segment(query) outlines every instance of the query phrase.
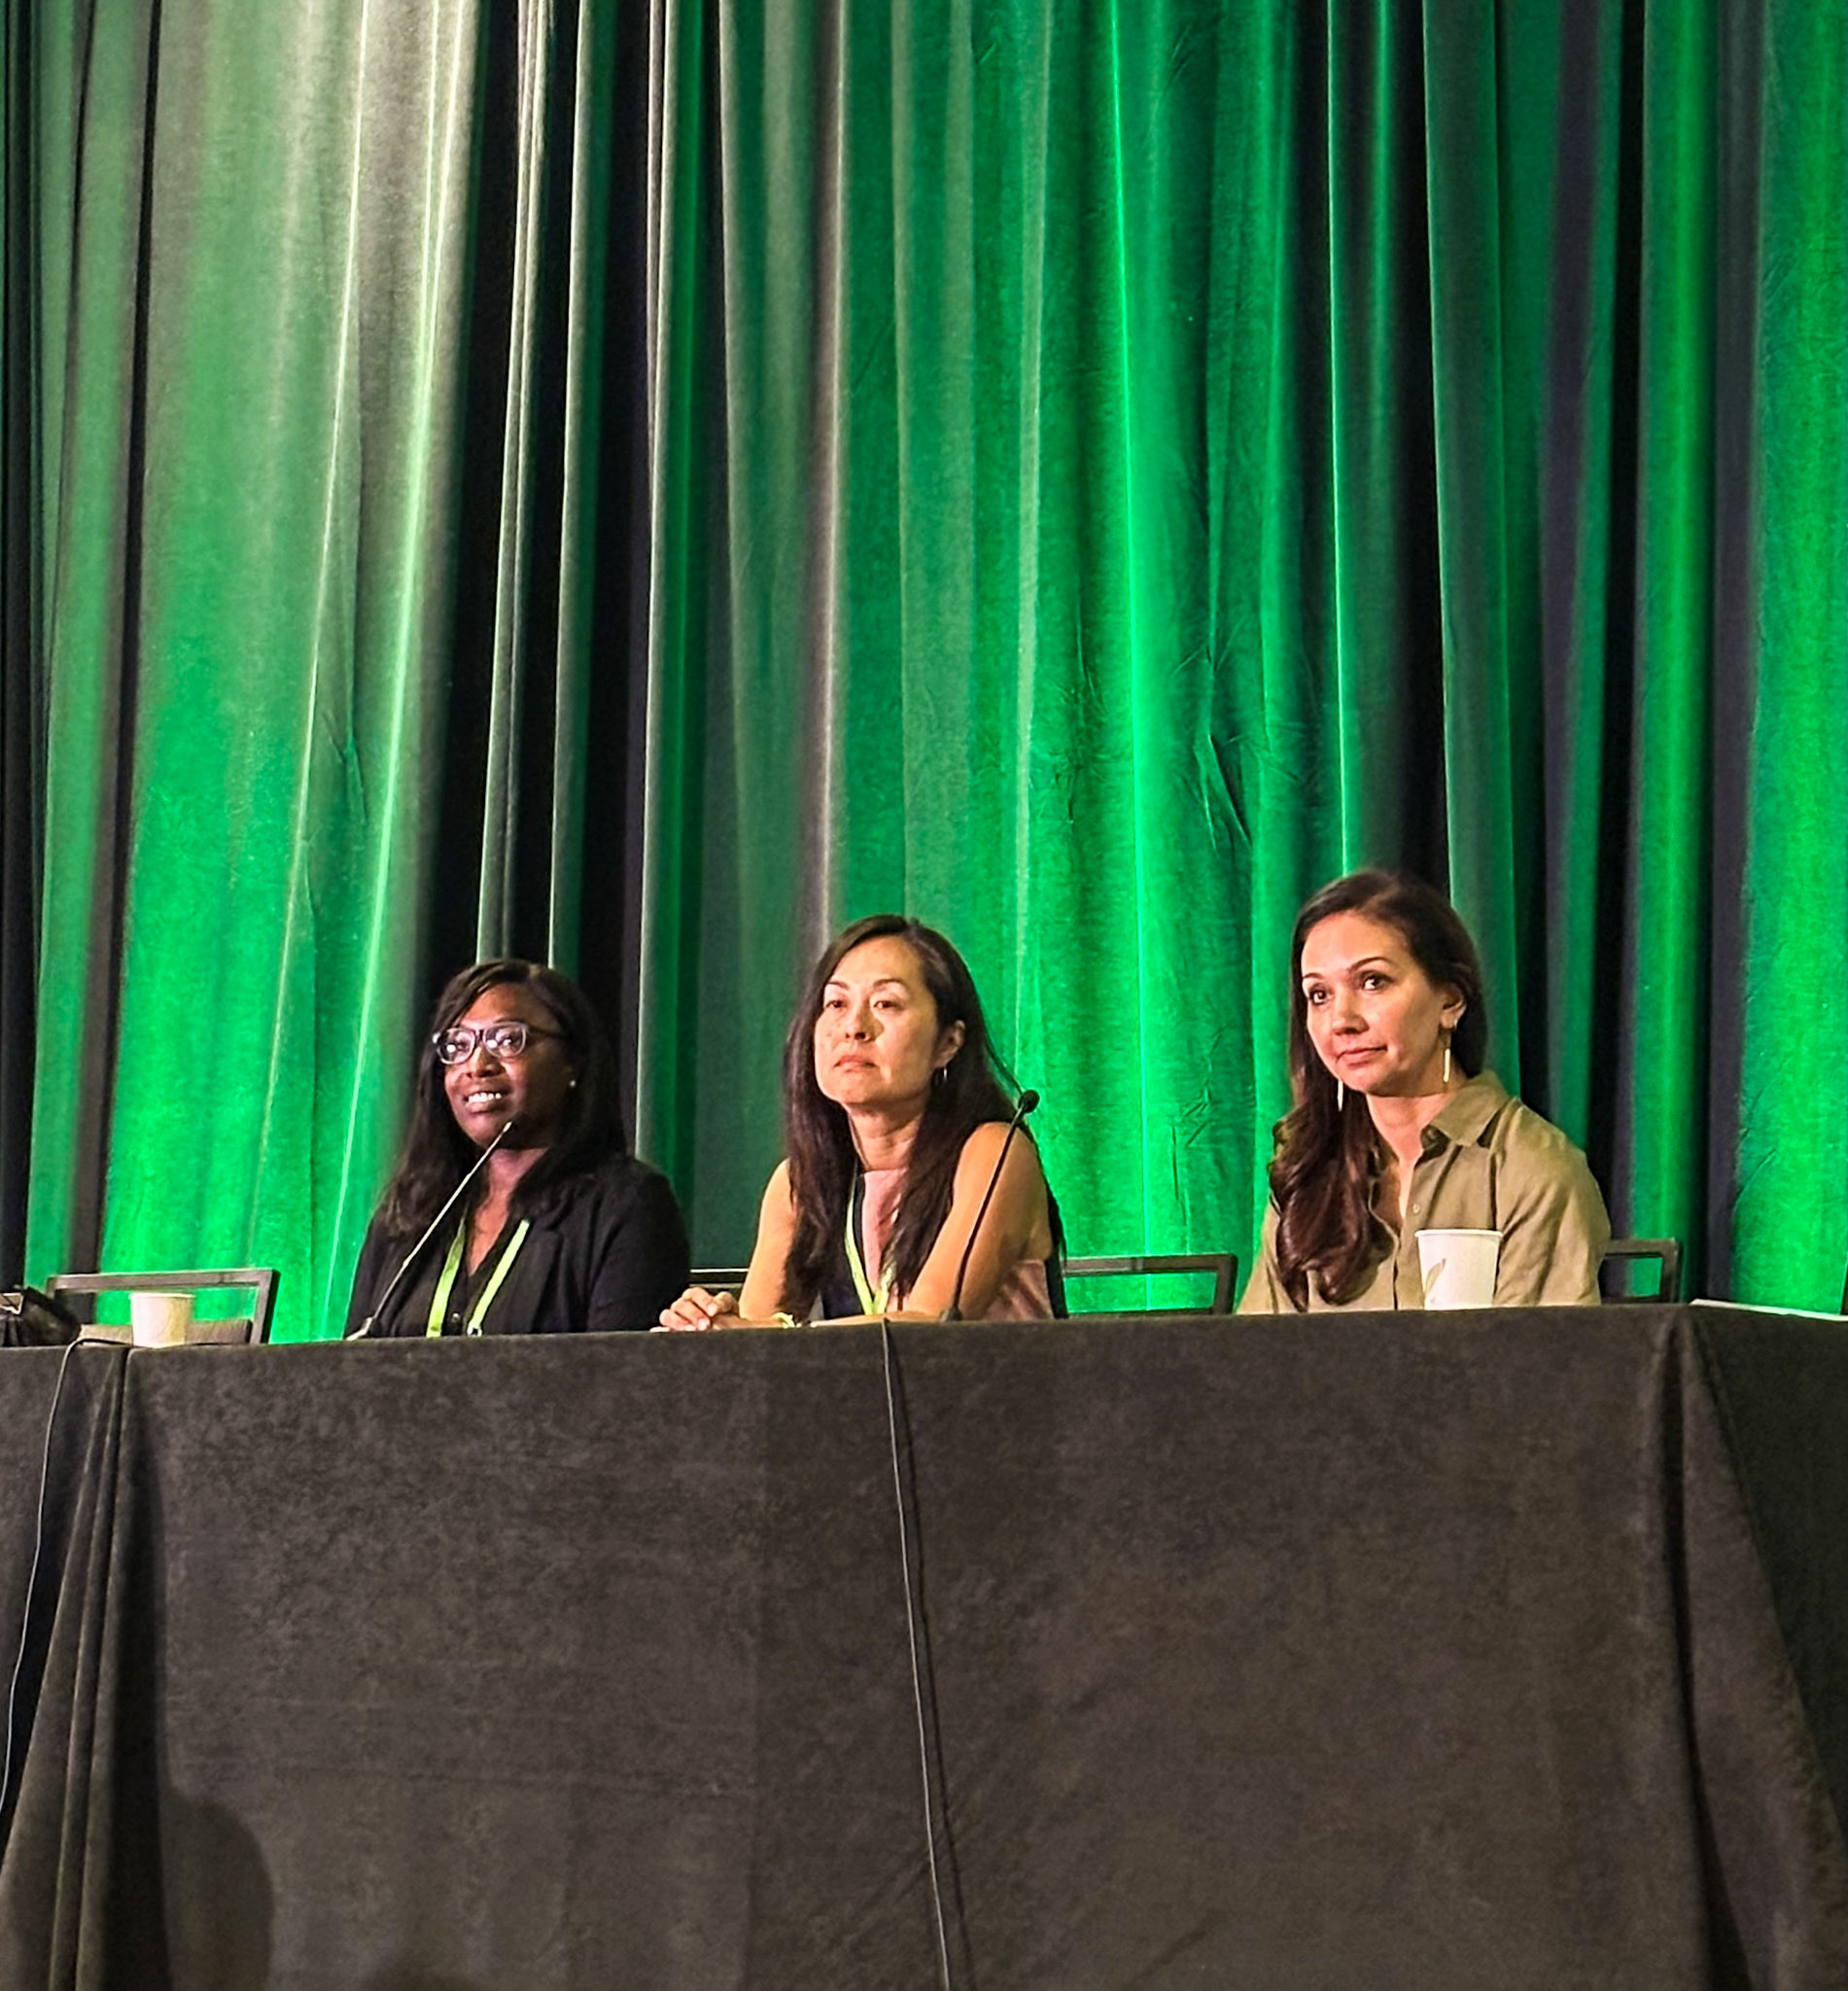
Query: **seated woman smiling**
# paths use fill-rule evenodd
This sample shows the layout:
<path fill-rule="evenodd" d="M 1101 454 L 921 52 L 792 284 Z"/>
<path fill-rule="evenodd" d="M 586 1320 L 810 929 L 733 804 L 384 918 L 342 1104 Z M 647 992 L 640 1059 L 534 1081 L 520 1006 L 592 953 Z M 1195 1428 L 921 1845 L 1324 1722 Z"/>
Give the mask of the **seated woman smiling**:
<path fill-rule="evenodd" d="M 618 1109 L 614 1065 L 601 1022 L 581 988 L 556 969 L 506 957 L 482 961 L 455 976 L 438 997 L 418 1064 L 411 1116 L 401 1158 L 365 1240 L 353 1284 L 346 1332 L 375 1338 L 645 1329 L 688 1275 L 687 1242 L 678 1205 L 665 1178 L 630 1155 Z M 475 1164 L 486 1160 L 465 1199 L 435 1236 L 430 1230 Z"/>
<path fill-rule="evenodd" d="M 974 1236 L 959 1308 L 963 1318 L 1043 1318 L 1062 1309 L 1057 1212 L 1029 1135 L 1006 1135 L 1013 1109 L 967 965 L 943 934 L 899 915 L 878 915 L 855 923 L 837 935 L 817 962 L 786 1037 L 784 1062 L 785 1155 L 765 1190 L 749 1272 L 740 1296 L 691 1287 L 659 1316 L 662 1329 L 683 1330 L 883 1316 L 940 1317 L 956 1298 L 959 1270 Z M 977 1213 L 998 1167 L 994 1195 L 976 1232 Z"/>
<path fill-rule="evenodd" d="M 1239 1306 L 1242 1312 L 1422 1307 L 1417 1231 L 1429 1228 L 1499 1231 L 1496 1306 L 1596 1305 L 1598 1269 L 1610 1236 L 1604 1203 L 1582 1155 L 1560 1131 L 1512 1098 L 1482 1065 L 1487 1033 L 1482 973 L 1473 942 L 1452 907 L 1429 886 L 1403 874 L 1368 869 L 1335 881 L 1309 899 L 1295 925 L 1289 1051 L 1294 1106 L 1278 1125 L 1261 1255 Z"/>

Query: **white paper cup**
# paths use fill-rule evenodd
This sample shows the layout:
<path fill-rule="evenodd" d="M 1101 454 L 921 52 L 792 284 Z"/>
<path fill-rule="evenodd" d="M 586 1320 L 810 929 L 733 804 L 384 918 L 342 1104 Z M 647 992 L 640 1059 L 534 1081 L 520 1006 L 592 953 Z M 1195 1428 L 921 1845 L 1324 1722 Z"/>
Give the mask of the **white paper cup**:
<path fill-rule="evenodd" d="M 1434 1229 L 1417 1231 L 1424 1308 L 1428 1310 L 1484 1309 L 1493 1306 L 1501 1233 L 1493 1230 Z"/>
<path fill-rule="evenodd" d="M 193 1314 L 194 1297 L 192 1293 L 134 1291 L 129 1296 L 133 1343 L 141 1346 L 169 1346 L 183 1344 Z"/>

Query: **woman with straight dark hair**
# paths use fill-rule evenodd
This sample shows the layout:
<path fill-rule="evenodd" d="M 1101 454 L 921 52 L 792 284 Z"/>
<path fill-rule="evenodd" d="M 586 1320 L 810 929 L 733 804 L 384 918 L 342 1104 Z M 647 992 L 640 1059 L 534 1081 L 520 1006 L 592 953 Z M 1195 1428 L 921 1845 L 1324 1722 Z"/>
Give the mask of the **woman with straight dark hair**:
<path fill-rule="evenodd" d="M 433 1336 L 646 1328 L 686 1279 L 689 1256 L 681 1215 L 667 1180 L 629 1154 L 621 1123 L 613 1063 L 601 1022 L 578 985 L 555 970 L 517 959 L 480 961 L 452 979 L 437 999 L 418 1068 L 412 1116 L 399 1163 L 365 1240 L 354 1281 L 346 1332 L 382 1336 Z M 491 1147 L 493 1151 L 452 1218 L 418 1251 L 417 1244 L 470 1170 Z"/>
<path fill-rule="evenodd" d="M 968 966 L 943 934 L 900 915 L 877 915 L 844 928 L 818 960 L 785 1040 L 784 1105 L 786 1155 L 766 1187 L 749 1274 L 739 1298 L 693 1287 L 661 1313 L 661 1327 L 680 1330 L 897 1314 L 937 1318 L 952 1305 L 964 1253 L 974 1236 L 958 1310 L 963 1318 L 1044 1317 L 1063 1309 L 1057 1215 L 1032 1140 L 1023 1129 L 1006 1140 L 1016 1100 L 992 1044 Z M 977 1233 L 976 1217 L 992 1180 L 995 1189 Z"/>
<path fill-rule="evenodd" d="M 1483 1065 L 1488 1030 L 1482 973 L 1473 942 L 1453 908 L 1434 889 L 1405 874 L 1370 868 L 1334 881 L 1307 902 L 1295 925 L 1289 1047 L 1293 1108 L 1277 1126 L 1260 1259 L 1240 1304 L 1242 1312 L 1422 1307 L 1418 1230 L 1498 1231 L 1494 1305 L 1596 1305 L 1598 1269 L 1611 1235 L 1603 1202 L 1583 1156 L 1561 1132 L 1513 1099 Z"/>

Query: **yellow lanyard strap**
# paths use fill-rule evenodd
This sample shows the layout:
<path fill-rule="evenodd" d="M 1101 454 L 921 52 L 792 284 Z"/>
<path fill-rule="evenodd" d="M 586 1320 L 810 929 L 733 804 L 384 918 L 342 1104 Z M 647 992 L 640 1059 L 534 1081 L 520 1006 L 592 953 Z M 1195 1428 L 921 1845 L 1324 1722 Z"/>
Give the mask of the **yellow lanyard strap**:
<path fill-rule="evenodd" d="M 869 1315 L 883 1314 L 889 1310 L 892 1284 L 889 1264 L 883 1268 L 878 1291 L 876 1295 L 865 1272 L 856 1233 L 856 1218 L 863 1206 L 865 1179 L 857 1176 L 854 1193 L 850 1198 L 845 1230 L 845 1245 L 848 1264 L 863 1312 Z"/>
<path fill-rule="evenodd" d="M 427 1321 L 426 1338 L 441 1337 L 448 1300 L 461 1268 L 468 1224 L 466 1216 L 452 1240 L 434 1294 Z M 528 1220 L 521 1220 L 482 1292 L 465 1318 L 465 1335 L 480 1336 L 482 1320 L 519 1252 L 530 1228 Z"/>

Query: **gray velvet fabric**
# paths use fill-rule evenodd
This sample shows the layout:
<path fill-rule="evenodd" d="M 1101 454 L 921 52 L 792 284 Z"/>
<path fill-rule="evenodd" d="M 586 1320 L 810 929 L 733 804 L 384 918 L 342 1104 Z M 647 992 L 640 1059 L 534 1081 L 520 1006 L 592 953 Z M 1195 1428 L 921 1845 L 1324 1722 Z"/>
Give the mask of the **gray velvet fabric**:
<path fill-rule="evenodd" d="M 937 1847 L 957 1983 L 979 1986 L 1811 1986 L 1848 1979 L 1848 1864 L 1819 1740 L 1843 1734 L 1843 1588 L 1800 1572 L 1848 1551 L 1780 1468 L 1734 1450 L 1797 1447 L 1841 1378 L 1838 1346 L 1688 1309 L 1525 1315 L 905 1327 L 893 1333 L 946 1829 Z M 162 1350 L 78 1359 L 87 1386 L 61 1409 L 57 1628 L 90 1662 L 47 1663 L 29 1716 L 32 1760 L 86 1770 L 28 1784 L 0 1863 L 0 1978 L 60 1985 L 925 1987 L 937 1979 L 881 1345 L 875 1330 Z M 0 1360 L 0 1445 L 11 1461 L 37 1447 L 56 1356 L 28 1351 Z M 27 1501 L 11 1468 L 0 1495 L 0 1636 L 12 1637 Z M 1792 1611 L 1808 1645 L 1793 1673 Z"/>
<path fill-rule="evenodd" d="M 11 1734 L 0 1744 L 9 1771 L 0 1803 L 0 1986 L 98 1984 L 105 1905 L 125 1891 L 112 1849 L 114 1718 L 126 1698 L 119 1667 L 122 1615 L 111 1583 L 119 1574 L 118 1503 L 123 1481 L 121 1456 L 128 1348 L 87 1345 L 62 1350 L 14 1349 L 0 1356 L 0 1693 L 10 1688 Z"/>

